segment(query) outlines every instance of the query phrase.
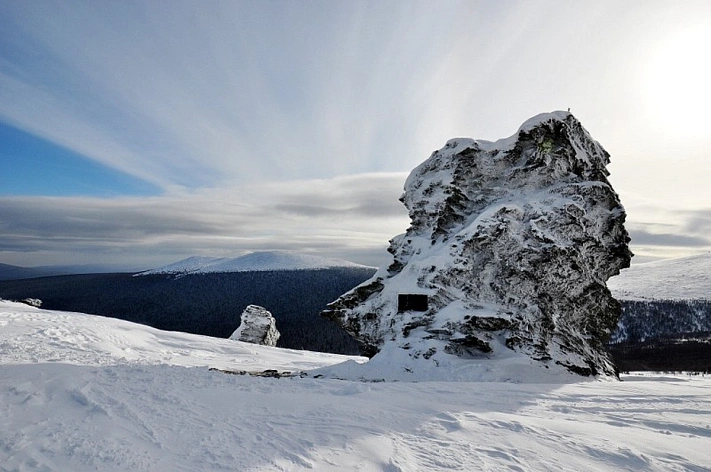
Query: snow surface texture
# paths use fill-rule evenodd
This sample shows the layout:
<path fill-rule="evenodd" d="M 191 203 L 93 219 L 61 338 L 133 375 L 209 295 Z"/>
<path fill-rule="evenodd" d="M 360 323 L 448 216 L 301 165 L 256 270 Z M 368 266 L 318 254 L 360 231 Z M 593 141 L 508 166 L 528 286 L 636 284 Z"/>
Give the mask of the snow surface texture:
<path fill-rule="evenodd" d="M 254 370 L 274 369 L 289 371 L 310 370 L 349 360 L 365 360 L 357 357 L 296 350 L 282 349 L 239 342 L 232 340 L 175 332 L 162 331 L 154 328 L 117 319 L 85 314 L 44 310 L 19 303 L 0 300 L 0 364 L 23 364 L 60 362 L 78 365 L 96 365 L 135 364 L 144 365 L 163 364 L 188 367 L 213 367 L 221 369 Z"/>
<path fill-rule="evenodd" d="M 711 300 L 711 253 L 657 261 L 635 265 L 621 271 L 619 275 L 610 279 L 608 285 L 614 296 L 619 299 L 634 300 Z"/>
<path fill-rule="evenodd" d="M 203 273 L 226 272 L 272 271 L 291 270 L 323 269 L 337 267 L 346 267 L 365 268 L 365 266 L 341 259 L 333 258 L 328 258 L 285 251 L 266 251 L 264 252 L 256 252 L 235 258 L 218 258 L 194 256 L 163 267 L 143 272 L 135 275 L 176 274 L 194 274 Z"/>
<path fill-rule="evenodd" d="M 312 378 L 265 378 L 222 374 L 197 365 L 239 370 L 301 370 L 342 362 L 343 356 L 285 350 L 179 333 L 169 333 L 123 321 L 82 314 L 54 312 L 0 300 L 0 470 L 5 471 L 268 471 L 504 471 L 616 471 L 620 470 L 669 471 L 703 471 L 711 465 L 711 378 L 667 375 L 623 376 L 623 382 L 592 381 L 566 374 L 575 383 L 514 383 L 423 382 L 369 383 Z"/>
<path fill-rule="evenodd" d="M 276 346 L 280 334 L 276 327 L 276 321 L 271 312 L 260 306 L 254 305 L 248 305 L 241 315 L 241 322 L 239 327 L 228 339 L 256 344 L 270 346 Z"/>
<path fill-rule="evenodd" d="M 364 353 L 377 359 L 363 375 L 380 377 L 372 365 L 401 363 L 403 379 L 415 370 L 433 372 L 432 366 L 451 365 L 453 355 L 477 362 L 511 358 L 514 352 L 555 368 L 561 366 L 582 375 L 616 375 L 616 369 L 604 346 L 620 315 L 620 306 L 606 287 L 606 280 L 630 264 L 629 237 L 624 227 L 625 211 L 607 179 L 608 154 L 569 112 L 556 112 L 537 116 L 523 124 L 515 136 L 494 142 L 453 139 L 410 173 L 401 199 L 408 209 L 412 224 L 406 233 L 392 238 L 389 250 L 393 255 L 393 263 L 381 269 L 369 280 L 331 304 L 323 315 L 337 322 L 364 345 Z M 398 311 L 398 294 L 426 294 L 429 300 L 427 311 Z"/>

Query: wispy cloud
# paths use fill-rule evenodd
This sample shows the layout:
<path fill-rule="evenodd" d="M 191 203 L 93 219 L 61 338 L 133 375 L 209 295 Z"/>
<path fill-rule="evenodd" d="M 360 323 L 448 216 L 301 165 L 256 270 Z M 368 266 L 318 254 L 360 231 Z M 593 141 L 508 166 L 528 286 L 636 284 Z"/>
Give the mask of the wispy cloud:
<path fill-rule="evenodd" d="M 0 119 L 167 189 L 176 186 L 198 187 L 219 185 L 223 178 L 239 181 L 318 178 L 362 172 L 407 171 L 454 135 L 496 139 L 511 134 L 522 121 L 537 113 L 578 103 L 588 102 L 579 80 L 579 70 L 602 65 L 602 58 L 579 53 L 584 41 L 577 34 L 581 29 L 604 38 L 604 32 L 591 31 L 585 18 L 594 18 L 610 6 L 570 8 L 545 2 L 515 2 L 506 8 L 473 2 L 317 2 L 308 6 L 285 2 L 175 2 L 170 5 L 146 2 L 91 3 L 13 2 L 3 4 L 2 36 L 8 51 L 0 60 Z"/>
<path fill-rule="evenodd" d="M 265 248 L 294 248 L 355 255 L 367 262 L 407 225 L 395 181 L 454 136 L 495 139 L 511 135 L 525 119 L 540 112 L 569 107 L 613 156 L 613 182 L 627 204 L 636 245 L 700 248 L 708 228 L 705 215 L 685 216 L 680 211 L 703 209 L 711 198 L 706 181 L 709 134 L 680 142 L 648 124 L 641 71 L 654 52 L 649 45 L 711 9 L 705 1 L 684 10 L 664 3 L 521 1 L 506 2 L 430 1 L 288 2 L 185 1 L 159 2 L 0 2 L 0 120 L 120 171 L 160 186 L 164 195 L 145 199 L 81 199 L 5 198 L 0 201 L 1 256 L 22 250 L 25 255 L 4 260 L 28 265 L 63 252 L 119 259 L 134 254 L 149 261 L 193 253 L 229 253 Z M 658 210 L 684 194 L 683 204 L 667 212 Z"/>
<path fill-rule="evenodd" d="M 215 188 L 176 192 L 169 195 L 145 198 L 11 197 L 0 198 L 0 256 L 6 262 L 21 265 L 42 265 L 65 262 L 88 263 L 98 260 L 142 268 L 154 267 L 190 255 L 234 256 L 257 250 L 285 249 L 341 257 L 376 266 L 389 262 L 389 256 L 385 250 L 390 238 L 405 231 L 409 223 L 405 207 L 398 201 L 406 173 L 356 175 L 336 178 L 264 183 L 230 188 Z M 663 224 L 628 221 L 632 247 L 640 260 L 686 254 L 711 249 L 707 229 L 709 210 L 684 214 Z"/>
<path fill-rule="evenodd" d="M 711 209 L 689 210 L 679 206 L 661 205 L 653 205 L 648 201 L 638 206 L 633 204 L 627 208 L 628 216 L 626 226 L 630 234 L 631 240 L 630 245 L 639 262 L 653 259 L 683 256 L 711 250 L 711 239 L 708 235 L 711 228 Z"/>
<path fill-rule="evenodd" d="M 711 240 L 700 236 L 690 236 L 682 234 L 666 233 L 653 233 L 642 230 L 631 230 L 630 233 L 632 244 L 642 246 L 653 246 L 683 248 L 688 248 L 711 247 Z"/>
<path fill-rule="evenodd" d="M 684 212 L 687 219 L 685 230 L 693 234 L 704 234 L 706 235 L 711 234 L 711 208 L 695 211 L 688 211 Z"/>
<path fill-rule="evenodd" d="M 26 197 L 0 198 L 0 255 L 6 255 L 9 263 L 24 261 L 24 265 L 52 264 L 71 254 L 76 262 L 90 261 L 101 255 L 102 260 L 151 267 L 193 254 L 232 256 L 251 251 L 270 249 L 289 249 L 349 258 L 365 263 L 378 265 L 384 262 L 388 238 L 407 229 L 408 220 L 405 209 L 397 200 L 402 190 L 403 174 L 371 174 L 324 180 L 296 181 L 238 188 L 234 190 L 212 189 L 160 197 L 114 199 Z M 371 208 L 381 202 L 376 210 Z"/>

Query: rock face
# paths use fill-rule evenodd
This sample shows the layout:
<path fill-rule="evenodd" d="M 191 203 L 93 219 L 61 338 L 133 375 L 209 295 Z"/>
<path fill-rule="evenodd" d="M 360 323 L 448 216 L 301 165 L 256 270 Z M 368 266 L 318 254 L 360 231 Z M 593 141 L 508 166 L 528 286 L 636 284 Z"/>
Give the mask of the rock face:
<path fill-rule="evenodd" d="M 362 344 L 364 354 L 374 356 L 387 344 L 389 353 L 394 345 L 406 351 L 410 358 L 438 365 L 445 355 L 492 361 L 518 353 L 549 366 L 559 365 L 581 375 L 616 375 L 616 368 L 603 346 L 620 317 L 620 306 L 605 285 L 608 279 L 630 264 L 629 237 L 624 227 L 625 211 L 607 179 L 609 155 L 569 112 L 555 112 L 530 118 L 513 137 L 494 142 L 454 138 L 409 174 L 401 200 L 408 209 L 412 224 L 406 232 L 391 239 L 389 250 L 394 260 L 369 280 L 334 301 L 322 315 L 339 323 Z M 428 296 L 425 311 L 398 308 L 398 295 L 417 294 Z"/>
<path fill-rule="evenodd" d="M 237 330 L 231 335 L 229 339 L 256 344 L 270 346 L 275 346 L 280 336 L 280 334 L 276 327 L 276 321 L 270 312 L 261 306 L 253 305 L 248 305 L 241 315 L 241 323 Z"/>

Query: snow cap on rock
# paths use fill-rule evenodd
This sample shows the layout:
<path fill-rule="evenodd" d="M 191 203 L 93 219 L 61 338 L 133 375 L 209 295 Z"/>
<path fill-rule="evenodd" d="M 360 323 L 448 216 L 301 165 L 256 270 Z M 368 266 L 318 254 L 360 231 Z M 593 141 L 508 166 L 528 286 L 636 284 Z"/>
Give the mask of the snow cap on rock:
<path fill-rule="evenodd" d="M 371 278 L 331 304 L 322 315 L 337 322 L 362 343 L 364 354 L 392 353 L 394 345 L 410 357 L 408 372 L 423 366 L 450 364 L 450 356 L 484 363 L 519 355 L 539 362 L 541 366 L 584 375 L 616 375 L 616 368 L 603 346 L 620 316 L 620 306 L 605 285 L 608 279 L 630 264 L 629 236 L 624 227 L 625 211 L 607 178 L 609 155 L 588 133 L 571 113 L 556 112 L 537 116 L 525 122 L 514 136 L 494 142 L 461 138 L 449 141 L 409 174 L 401 201 L 408 207 L 411 224 L 406 233 L 393 237 L 389 249 L 394 259 Z M 403 294 L 427 295 L 425 311 L 398 308 L 398 297 Z"/>

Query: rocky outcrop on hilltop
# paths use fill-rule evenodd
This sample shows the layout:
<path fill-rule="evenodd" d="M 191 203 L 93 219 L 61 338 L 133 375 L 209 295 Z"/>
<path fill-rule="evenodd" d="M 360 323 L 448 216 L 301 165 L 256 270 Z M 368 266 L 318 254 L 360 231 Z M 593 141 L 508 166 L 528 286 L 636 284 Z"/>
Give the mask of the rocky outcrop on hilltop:
<path fill-rule="evenodd" d="M 609 155 L 570 113 L 558 112 L 532 117 L 512 137 L 495 142 L 454 138 L 409 174 L 401 200 L 409 211 L 411 224 L 405 233 L 392 238 L 389 250 L 394 259 L 369 280 L 334 301 L 322 315 L 337 322 L 362 344 L 364 353 L 370 356 L 396 347 L 406 352 L 411 360 L 438 365 L 449 356 L 493 361 L 519 353 L 548 366 L 560 366 L 582 375 L 616 375 L 616 369 L 604 346 L 620 315 L 620 306 L 606 286 L 606 281 L 631 263 L 624 209 L 607 178 Z"/>
<path fill-rule="evenodd" d="M 261 306 L 253 305 L 248 305 L 241 315 L 241 323 L 237 330 L 229 337 L 229 339 L 256 344 L 270 346 L 276 346 L 280 334 L 276 327 L 276 321 L 270 312 Z"/>
<path fill-rule="evenodd" d="M 21 302 L 21 303 L 38 308 L 42 306 L 42 300 L 35 298 L 26 298 L 19 301 Z"/>

